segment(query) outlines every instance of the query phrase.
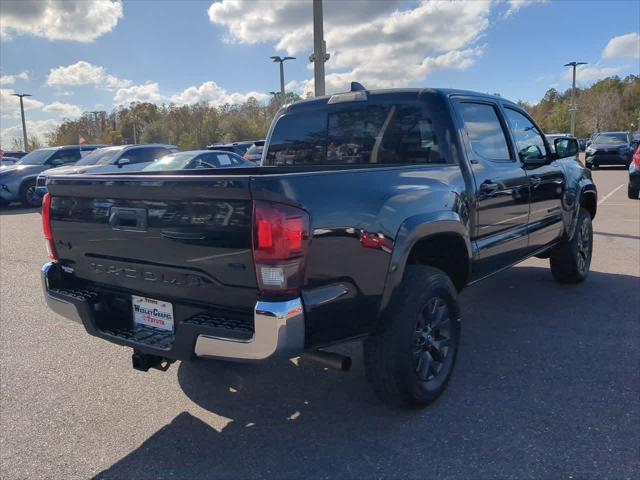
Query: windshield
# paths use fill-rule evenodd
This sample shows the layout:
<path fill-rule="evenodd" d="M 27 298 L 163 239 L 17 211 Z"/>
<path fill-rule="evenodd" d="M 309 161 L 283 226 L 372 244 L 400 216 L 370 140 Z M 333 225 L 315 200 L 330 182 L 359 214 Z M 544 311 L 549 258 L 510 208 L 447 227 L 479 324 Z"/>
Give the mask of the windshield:
<path fill-rule="evenodd" d="M 179 170 L 185 168 L 191 160 L 192 160 L 199 155 L 190 153 L 183 152 L 185 153 L 176 153 L 167 155 L 155 161 L 143 169 L 145 171 L 160 171 Z"/>
<path fill-rule="evenodd" d="M 614 144 L 627 143 L 628 139 L 626 134 L 622 133 L 607 133 L 603 134 L 599 134 L 595 136 L 592 143 L 601 144 Z"/>
<path fill-rule="evenodd" d="M 103 165 L 107 165 L 111 163 L 124 148 L 123 146 L 118 146 L 116 147 L 110 147 L 97 149 L 89 153 L 76 163 L 76 166 Z"/>
<path fill-rule="evenodd" d="M 36 150 L 24 156 L 17 164 L 26 165 L 42 165 L 58 150 L 52 149 L 48 149 L 44 150 Z"/>

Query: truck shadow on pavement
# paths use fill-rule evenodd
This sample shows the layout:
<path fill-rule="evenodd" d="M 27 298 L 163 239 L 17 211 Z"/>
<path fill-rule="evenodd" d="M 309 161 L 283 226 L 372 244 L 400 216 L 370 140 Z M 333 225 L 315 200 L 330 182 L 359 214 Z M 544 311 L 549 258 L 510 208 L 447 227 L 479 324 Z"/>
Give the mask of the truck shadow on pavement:
<path fill-rule="evenodd" d="M 516 267 L 467 290 L 461 296 L 463 311 L 463 337 L 458 363 L 448 390 L 438 402 L 423 411 L 399 411 L 387 408 L 374 397 L 364 378 L 360 344 L 343 345 L 339 350 L 354 356 L 354 370 L 346 374 L 288 362 L 271 362 L 265 365 L 234 365 L 203 361 L 179 365 L 179 384 L 188 398 L 204 410 L 232 420 L 219 431 L 209 425 L 210 414 L 188 407 L 134 451 L 94 478 L 104 479 L 137 478 L 340 478 L 389 477 L 394 478 L 505 477 L 594 476 L 593 457 L 599 457 L 598 469 L 614 477 L 628 477 L 640 466 L 633 445 L 638 433 L 630 419 L 640 414 L 637 339 L 640 333 L 638 277 L 592 272 L 586 283 L 576 286 L 557 285 L 546 267 Z M 611 305 L 628 305 L 628 309 L 611 309 Z M 607 455 L 597 455 L 605 445 Z"/>

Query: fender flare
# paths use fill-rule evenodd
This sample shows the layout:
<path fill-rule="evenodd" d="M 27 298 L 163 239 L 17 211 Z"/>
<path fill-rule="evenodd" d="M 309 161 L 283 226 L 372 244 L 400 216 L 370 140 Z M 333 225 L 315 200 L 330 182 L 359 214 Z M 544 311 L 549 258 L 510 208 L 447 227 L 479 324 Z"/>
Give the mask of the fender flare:
<path fill-rule="evenodd" d="M 394 292 L 402 280 L 409 254 L 416 243 L 431 236 L 443 233 L 459 235 L 464 241 L 467 251 L 470 267 L 472 256 L 472 248 L 468 228 L 456 212 L 448 211 L 417 215 L 410 217 L 400 225 L 396 238 L 385 282 L 380 308 L 381 313 L 389 304 Z"/>
<path fill-rule="evenodd" d="M 588 196 L 593 197 L 593 200 L 595 207 L 593 214 L 594 219 L 597 212 L 597 200 L 598 196 L 597 191 L 595 184 L 591 183 L 586 183 L 580 187 L 579 194 L 576 200 L 573 215 L 572 215 L 570 227 L 568 231 L 568 235 L 569 239 L 573 238 L 576 228 L 580 209 L 584 198 Z"/>

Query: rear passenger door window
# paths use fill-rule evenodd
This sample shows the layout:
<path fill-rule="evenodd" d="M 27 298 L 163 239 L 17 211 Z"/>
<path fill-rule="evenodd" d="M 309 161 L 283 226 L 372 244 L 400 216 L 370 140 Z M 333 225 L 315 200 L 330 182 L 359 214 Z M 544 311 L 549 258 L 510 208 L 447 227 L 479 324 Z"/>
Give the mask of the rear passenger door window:
<path fill-rule="evenodd" d="M 471 102 L 459 102 L 458 107 L 469 140 L 469 144 L 474 156 L 478 159 L 497 161 L 511 161 L 506 135 L 497 113 L 496 107 L 490 104 Z"/>
<path fill-rule="evenodd" d="M 122 154 L 122 158 L 125 158 L 129 160 L 129 164 L 135 164 L 144 162 L 149 160 L 145 160 L 144 149 L 137 148 L 133 149 L 127 151 Z"/>
<path fill-rule="evenodd" d="M 53 155 L 49 161 L 51 163 L 55 162 L 57 164 L 63 164 L 74 163 L 81 159 L 80 149 L 65 149 L 59 151 L 54 155 Z"/>
<path fill-rule="evenodd" d="M 536 126 L 523 114 L 505 106 L 505 114 L 515 141 L 518 153 L 521 160 L 545 160 L 547 156 L 546 146 L 542 135 Z"/>

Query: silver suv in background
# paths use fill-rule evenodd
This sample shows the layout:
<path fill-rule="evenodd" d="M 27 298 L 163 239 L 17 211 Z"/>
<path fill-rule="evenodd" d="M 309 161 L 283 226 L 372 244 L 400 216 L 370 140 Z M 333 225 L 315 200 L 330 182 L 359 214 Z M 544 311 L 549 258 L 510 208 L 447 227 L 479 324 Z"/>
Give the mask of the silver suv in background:
<path fill-rule="evenodd" d="M 0 204 L 7 204 L 20 201 L 25 207 L 36 207 L 41 205 L 41 199 L 36 193 L 36 177 L 43 171 L 56 167 L 73 165 L 81 159 L 86 153 L 101 147 L 101 145 L 70 145 L 55 147 L 43 148 L 32 151 L 13 164 L 0 167 Z"/>
<path fill-rule="evenodd" d="M 93 173 L 98 174 L 139 171 L 157 159 L 171 153 L 177 152 L 178 148 L 174 145 L 158 144 L 147 144 L 143 145 L 125 145 L 105 147 L 91 153 L 73 165 L 50 169 L 45 171 L 37 178 L 36 194 L 41 198 L 46 192 L 46 181 L 49 176 L 58 174 L 63 175 L 70 175 L 84 173 Z"/>

